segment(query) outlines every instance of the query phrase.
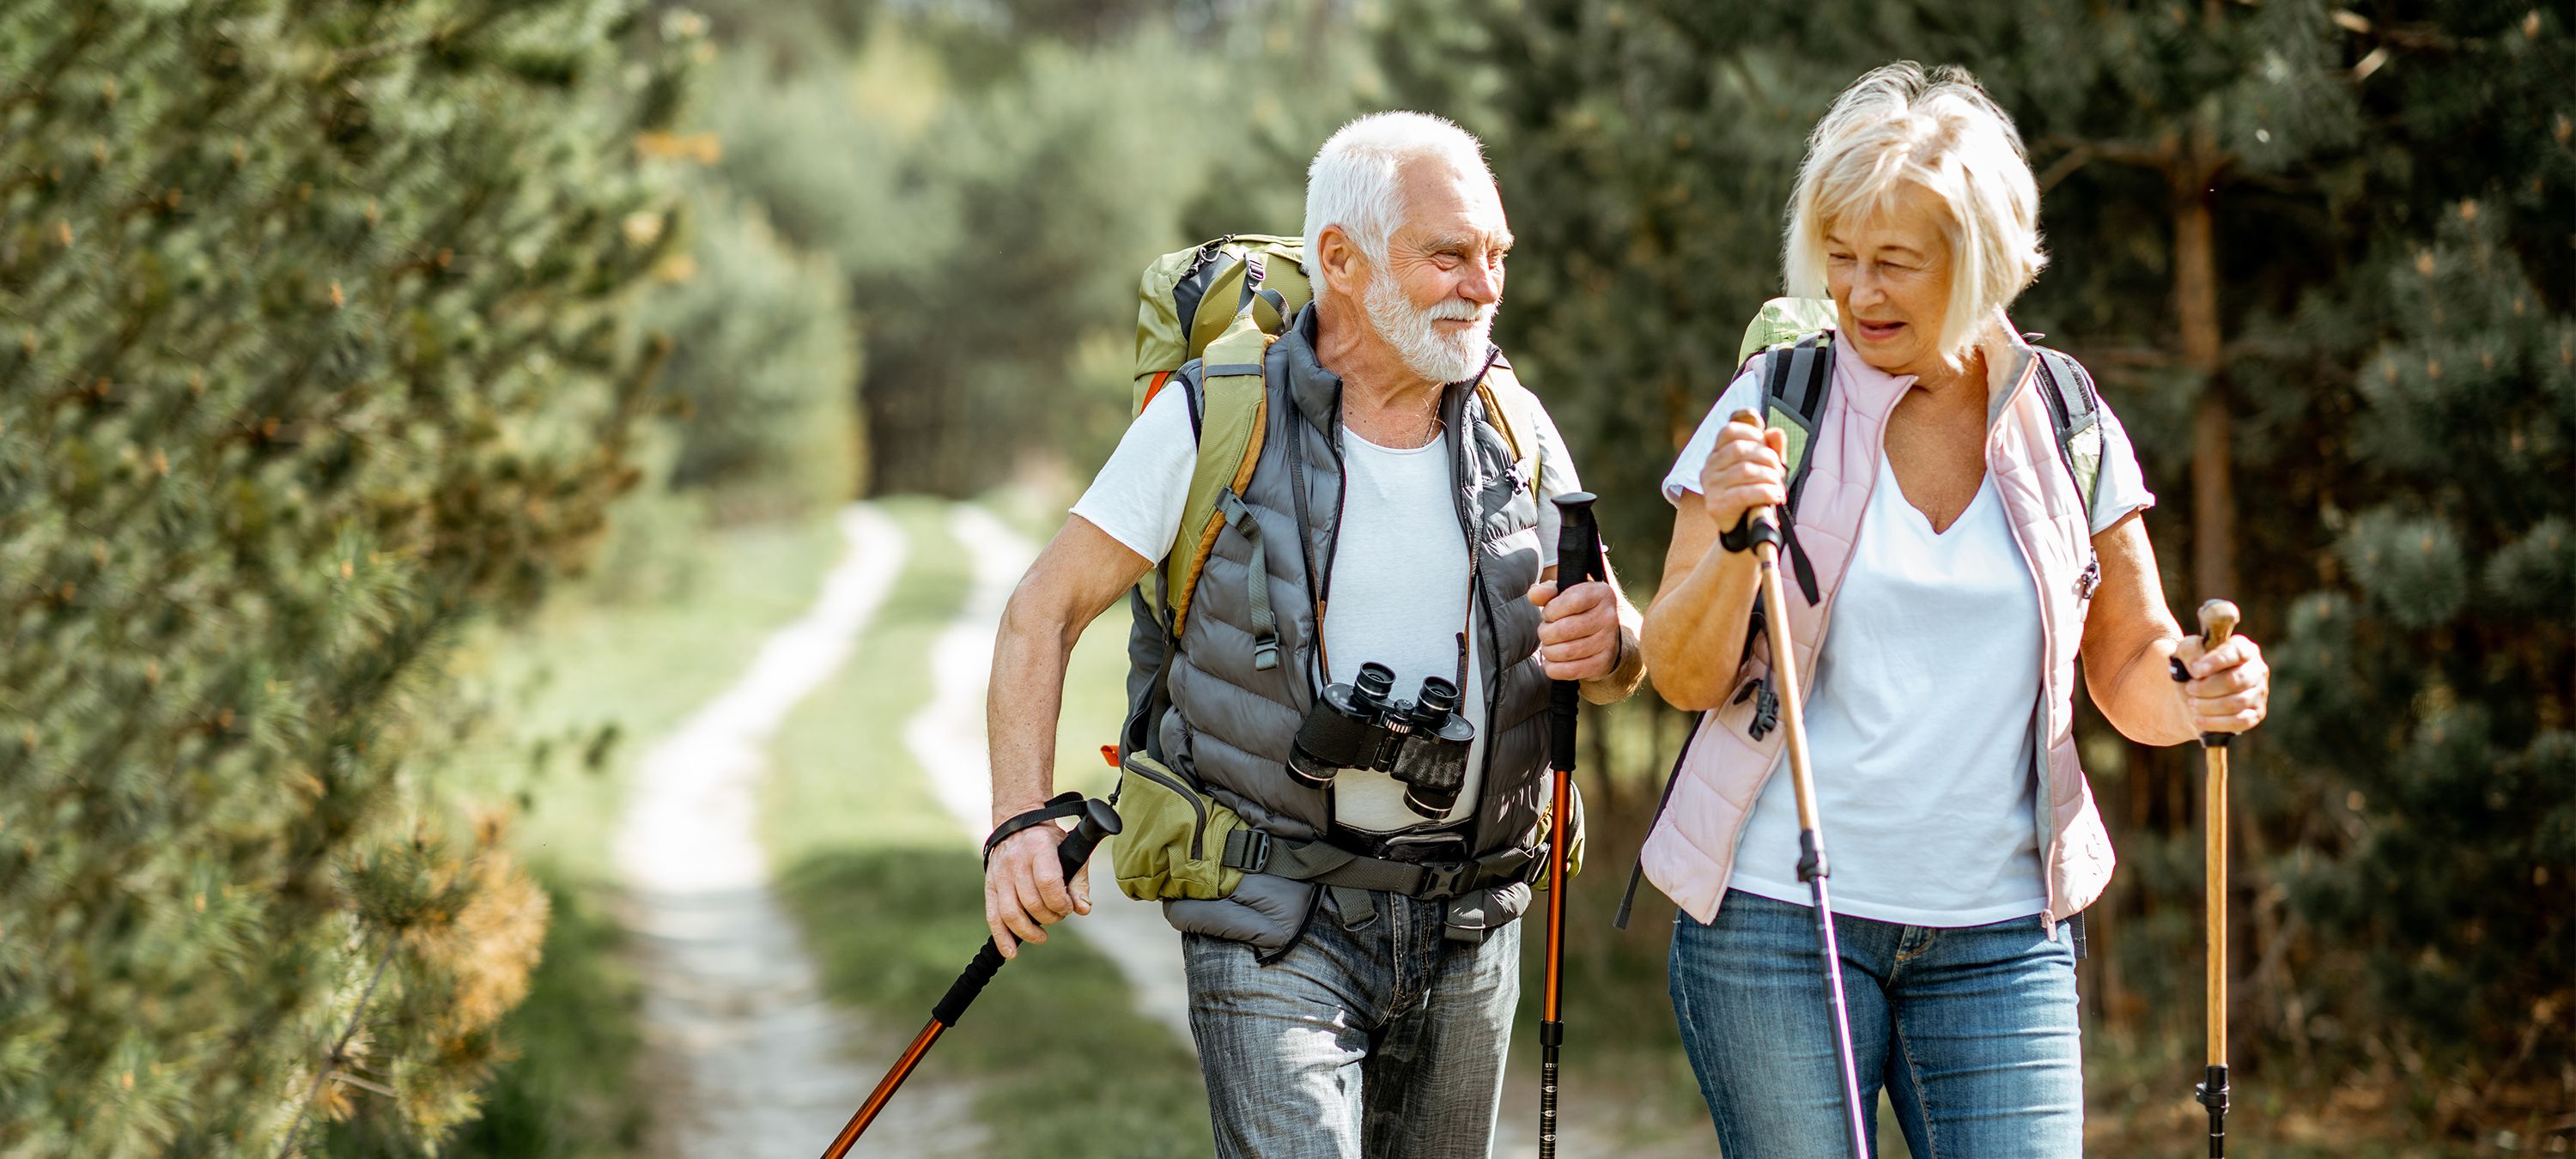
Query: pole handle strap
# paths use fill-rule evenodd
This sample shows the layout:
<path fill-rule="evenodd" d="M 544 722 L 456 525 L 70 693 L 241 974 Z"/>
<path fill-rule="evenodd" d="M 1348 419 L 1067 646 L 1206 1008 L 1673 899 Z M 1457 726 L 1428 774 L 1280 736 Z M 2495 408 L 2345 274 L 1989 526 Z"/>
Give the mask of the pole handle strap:
<path fill-rule="evenodd" d="M 984 841 L 983 850 L 984 861 L 988 866 L 992 852 L 999 844 L 1025 829 L 1057 820 L 1082 816 L 1085 812 L 1085 798 L 1078 792 L 1067 792 L 1052 798 L 1041 807 L 1015 816 L 998 825 Z"/>

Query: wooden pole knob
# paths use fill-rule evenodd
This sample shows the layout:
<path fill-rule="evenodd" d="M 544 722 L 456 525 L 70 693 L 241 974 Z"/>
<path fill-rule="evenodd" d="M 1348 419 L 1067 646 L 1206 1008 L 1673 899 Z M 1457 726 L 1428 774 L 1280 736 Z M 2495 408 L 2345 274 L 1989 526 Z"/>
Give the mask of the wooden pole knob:
<path fill-rule="evenodd" d="M 2209 599 L 2199 606 L 2198 615 L 2204 649 L 2214 649 L 2235 634 L 2241 619 L 2239 608 L 2231 602 L 2223 599 Z"/>

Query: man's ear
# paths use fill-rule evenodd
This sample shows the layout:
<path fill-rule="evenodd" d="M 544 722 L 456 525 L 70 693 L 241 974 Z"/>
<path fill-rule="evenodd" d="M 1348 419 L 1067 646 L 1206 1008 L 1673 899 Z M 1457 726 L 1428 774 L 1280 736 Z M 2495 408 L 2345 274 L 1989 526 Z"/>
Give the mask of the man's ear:
<path fill-rule="evenodd" d="M 1346 297 L 1356 293 L 1356 283 L 1362 275 L 1365 259 L 1355 241 L 1340 225 L 1326 227 L 1319 239 L 1321 251 L 1317 256 L 1317 266 L 1333 296 Z"/>

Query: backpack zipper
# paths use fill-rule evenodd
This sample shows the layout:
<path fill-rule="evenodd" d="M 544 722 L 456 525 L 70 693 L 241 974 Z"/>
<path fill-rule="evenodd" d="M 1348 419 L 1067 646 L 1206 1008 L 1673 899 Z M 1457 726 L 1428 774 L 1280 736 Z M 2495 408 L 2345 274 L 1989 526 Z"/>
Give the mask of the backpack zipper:
<path fill-rule="evenodd" d="M 1190 859 L 1194 861 L 1204 860 L 1204 835 L 1208 820 L 1208 808 L 1196 792 L 1181 784 L 1176 776 L 1166 776 L 1140 765 L 1130 766 L 1135 772 L 1178 794 L 1192 809 L 1197 818 L 1193 831 L 1190 847 Z"/>

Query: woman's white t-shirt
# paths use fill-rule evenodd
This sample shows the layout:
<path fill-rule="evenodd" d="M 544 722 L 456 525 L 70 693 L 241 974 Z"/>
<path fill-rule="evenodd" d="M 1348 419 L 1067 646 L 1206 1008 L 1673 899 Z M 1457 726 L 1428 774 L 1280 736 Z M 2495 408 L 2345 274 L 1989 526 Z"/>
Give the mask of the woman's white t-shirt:
<path fill-rule="evenodd" d="M 1960 518 L 1938 533 L 1904 495 L 1881 449 L 1873 488 L 1803 708 L 1836 913 L 1874 920 L 1935 927 L 1980 925 L 2038 913 L 2047 903 L 2036 825 L 2035 713 L 2040 691 L 2042 641 L 2037 592 L 1989 473 Z M 1812 902 L 1808 886 L 1798 880 L 1798 824 L 1791 778 L 1775 767 L 1737 846 L 1731 888 L 1800 905 Z M 2101 412 L 2105 442 L 2093 519 L 2096 533 L 2155 500 L 2145 488 L 2131 443 L 2106 406 Z M 1720 429 L 1738 409 L 1759 409 L 1759 384 L 1748 374 L 1730 386 L 1680 454 L 1663 488 L 1677 506 L 1700 492 L 1699 475 Z"/>
<path fill-rule="evenodd" d="M 1447 440 L 1439 437 L 1416 449 L 1387 448 L 1342 430 L 1345 506 L 1331 569 L 1331 599 L 1321 628 L 1332 682 L 1349 682 L 1364 662 L 1384 664 L 1395 673 L 1395 695 L 1414 700 L 1425 676 L 1437 676 L 1461 685 L 1461 713 L 1478 727 L 1461 792 L 1443 822 L 1471 817 L 1481 788 L 1485 738 L 1484 664 L 1467 621 L 1470 608 L 1467 545 L 1457 514 Z M 1178 390 L 1165 390 L 1150 401 L 1072 511 L 1140 556 L 1159 560 L 1170 550 L 1179 530 L 1197 450 L 1186 403 Z M 1347 827 L 1380 834 L 1432 824 L 1404 804 L 1405 786 L 1385 772 L 1343 769 L 1334 779 L 1335 820 Z M 1554 422 L 1540 410 L 1531 416 L 1541 465 L 1538 546 L 1542 560 L 1553 563 L 1557 513 L 1548 498 L 1581 488 Z M 1269 550 L 1296 550 L 1292 543 L 1269 545 Z"/>

